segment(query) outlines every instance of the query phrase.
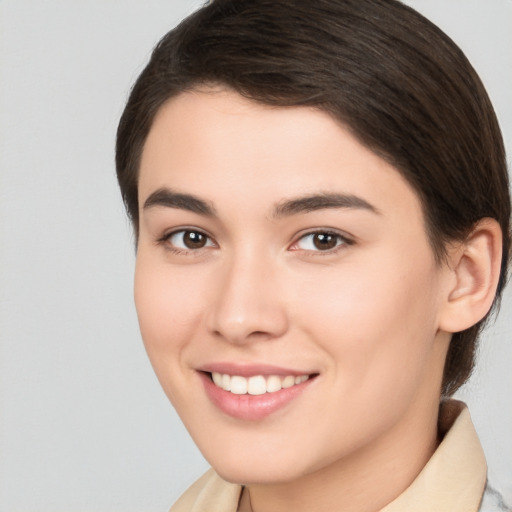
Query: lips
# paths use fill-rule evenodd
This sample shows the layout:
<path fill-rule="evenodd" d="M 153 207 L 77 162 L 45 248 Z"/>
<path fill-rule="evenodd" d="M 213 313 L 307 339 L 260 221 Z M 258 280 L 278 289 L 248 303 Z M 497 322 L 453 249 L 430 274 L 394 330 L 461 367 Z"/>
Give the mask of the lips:
<path fill-rule="evenodd" d="M 234 418 L 249 421 L 256 421 L 261 420 L 275 413 L 288 405 L 300 396 L 305 389 L 314 381 L 318 374 L 298 372 L 276 367 L 260 366 L 236 366 L 223 364 L 201 369 L 199 372 L 206 394 L 212 403 L 225 414 Z"/>

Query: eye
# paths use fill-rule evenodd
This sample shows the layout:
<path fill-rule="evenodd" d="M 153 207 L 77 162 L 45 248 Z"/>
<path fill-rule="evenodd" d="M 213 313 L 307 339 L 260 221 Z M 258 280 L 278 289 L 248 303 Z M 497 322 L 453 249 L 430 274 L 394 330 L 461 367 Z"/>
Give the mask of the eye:
<path fill-rule="evenodd" d="M 326 231 L 317 231 L 319 232 L 309 233 L 300 237 L 298 241 L 291 248 L 295 250 L 297 249 L 309 251 L 320 251 L 324 252 L 331 251 L 343 245 L 350 245 L 352 242 L 338 233 Z"/>
<path fill-rule="evenodd" d="M 205 234 L 200 231 L 194 230 L 179 230 L 165 236 L 163 240 L 175 249 L 184 251 L 201 249 L 207 247 L 213 247 L 214 245 L 213 241 Z"/>

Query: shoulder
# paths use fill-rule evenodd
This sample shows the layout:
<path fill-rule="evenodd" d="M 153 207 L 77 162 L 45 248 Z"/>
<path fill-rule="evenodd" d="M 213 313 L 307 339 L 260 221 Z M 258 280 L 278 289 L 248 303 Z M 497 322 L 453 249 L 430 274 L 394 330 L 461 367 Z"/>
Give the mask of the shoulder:
<path fill-rule="evenodd" d="M 236 512 L 237 509 L 242 487 L 236 484 L 232 484 L 223 480 L 213 469 L 210 469 L 185 491 L 185 492 L 171 508 L 169 512 Z"/>

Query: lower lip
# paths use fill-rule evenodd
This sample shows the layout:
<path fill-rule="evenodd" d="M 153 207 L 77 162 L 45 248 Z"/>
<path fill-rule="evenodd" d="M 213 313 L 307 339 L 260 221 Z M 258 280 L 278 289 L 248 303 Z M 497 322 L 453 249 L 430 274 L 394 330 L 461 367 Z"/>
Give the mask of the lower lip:
<path fill-rule="evenodd" d="M 272 393 L 267 393 L 260 395 L 251 395 L 247 394 L 239 395 L 224 390 L 215 385 L 208 374 L 201 372 L 199 374 L 203 382 L 207 395 L 214 405 L 218 407 L 221 411 L 230 416 L 239 419 L 250 421 L 257 421 L 263 419 L 277 411 L 283 408 L 302 393 L 305 389 L 312 382 L 313 377 L 304 382 Z"/>

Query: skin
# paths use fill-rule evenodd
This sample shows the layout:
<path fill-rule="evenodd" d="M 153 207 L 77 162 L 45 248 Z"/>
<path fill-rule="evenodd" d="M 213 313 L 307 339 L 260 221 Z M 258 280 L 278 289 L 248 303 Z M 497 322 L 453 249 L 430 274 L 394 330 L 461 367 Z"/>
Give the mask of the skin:
<path fill-rule="evenodd" d="M 142 153 L 139 182 L 140 223 L 135 282 L 135 299 L 143 341 L 159 381 L 202 453 L 223 478 L 247 485 L 243 507 L 251 500 L 253 511 L 316 510 L 373 511 L 387 505 L 413 481 L 437 446 L 437 417 L 443 365 L 451 336 L 442 323 L 458 328 L 451 298 L 458 279 L 452 266 L 436 262 L 426 234 L 422 209 L 416 194 L 396 170 L 359 143 L 348 130 L 321 111 L 305 107 L 273 108 L 251 102 L 229 90 L 185 92 L 164 105 L 157 115 Z M 219 410 L 207 397 L 198 369 L 220 361 L 237 364 L 271 364 L 316 376 L 299 396 L 276 412 L 256 422 L 233 418 Z M 348 206 L 282 211 L 278 206 L 299 197 L 335 193 L 359 199 Z M 190 204 L 144 204 L 162 188 L 199 198 L 214 214 L 190 210 Z M 322 251 L 312 244 L 311 231 L 333 232 L 337 247 Z M 181 231 L 185 228 L 208 236 L 205 247 L 187 250 Z"/>

